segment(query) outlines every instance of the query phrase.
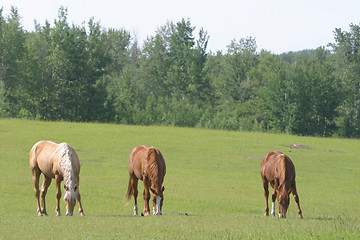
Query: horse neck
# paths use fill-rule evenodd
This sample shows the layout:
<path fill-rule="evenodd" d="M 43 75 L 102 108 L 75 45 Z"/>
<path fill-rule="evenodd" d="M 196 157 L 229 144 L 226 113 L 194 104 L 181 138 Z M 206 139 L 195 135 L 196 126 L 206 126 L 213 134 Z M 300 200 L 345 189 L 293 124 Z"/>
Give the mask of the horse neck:
<path fill-rule="evenodd" d="M 60 164 L 62 171 L 64 182 L 65 185 L 69 187 L 74 187 L 75 185 L 75 178 L 72 163 L 72 153 L 70 148 L 66 143 L 62 143 L 60 144 L 59 145 L 59 156 Z"/>

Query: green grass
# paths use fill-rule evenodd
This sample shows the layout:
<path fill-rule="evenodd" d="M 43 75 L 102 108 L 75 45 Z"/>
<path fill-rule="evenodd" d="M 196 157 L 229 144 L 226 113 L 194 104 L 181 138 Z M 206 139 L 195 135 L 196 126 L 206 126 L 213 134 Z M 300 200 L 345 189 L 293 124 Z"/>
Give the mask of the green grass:
<path fill-rule="evenodd" d="M 360 140 L 302 137 L 288 135 L 208 130 L 168 127 L 149 127 L 86 123 L 48 122 L 2 119 L 0 125 L 0 239 L 136 239 L 340 239 L 360 239 Z M 52 140 L 59 143 L 65 141 L 74 147 L 81 161 L 80 188 L 85 217 L 80 217 L 77 213 L 72 217 L 55 217 L 55 190 L 54 181 L 50 186 L 47 197 L 47 205 L 48 217 L 37 217 L 33 186 L 28 160 L 29 149 L 39 140 Z M 125 199 L 128 181 L 128 156 L 132 148 L 142 144 L 152 145 L 162 150 L 167 166 L 165 181 L 163 216 L 132 217 L 133 199 L 127 206 Z M 292 197 L 286 220 L 263 216 L 265 203 L 260 175 L 260 164 L 262 155 L 273 150 L 279 150 L 289 155 L 295 164 L 297 176 L 297 187 L 304 218 L 302 221 L 297 218 L 296 206 Z M 295 142 L 308 146 L 308 149 L 294 149 L 287 147 Z M 143 210 L 143 199 L 139 193 L 139 211 Z M 61 206 L 63 216 L 65 212 L 63 200 Z M 140 192 L 144 189 L 140 181 Z"/>

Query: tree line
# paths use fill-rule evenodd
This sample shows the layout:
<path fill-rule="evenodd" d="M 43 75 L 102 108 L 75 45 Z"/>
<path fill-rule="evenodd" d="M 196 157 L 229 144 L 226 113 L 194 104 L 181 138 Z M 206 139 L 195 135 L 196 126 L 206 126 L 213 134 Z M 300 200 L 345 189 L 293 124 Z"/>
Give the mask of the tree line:
<path fill-rule="evenodd" d="M 350 32 L 334 29 L 334 42 L 327 47 L 277 55 L 267 51 L 258 49 L 255 38 L 249 37 L 231 41 L 225 53 L 219 51 L 214 53 L 207 50 L 209 35 L 203 28 L 196 30 L 189 20 L 183 19 L 177 23 L 169 22 L 159 28 L 141 44 L 124 29 L 104 29 L 92 17 L 86 26 L 68 25 L 66 8 L 60 8 L 58 17 L 51 25 L 47 20 L 43 26 L 35 22 L 35 31 L 24 31 L 18 11 L 14 6 L 9 15 L 4 17 L 0 9 L 0 117 L 29 118 L 42 120 L 89 121 L 147 125 L 166 125 L 234 130 L 281 132 L 300 135 L 321 136 L 360 137 L 360 25 L 350 24 Z"/>

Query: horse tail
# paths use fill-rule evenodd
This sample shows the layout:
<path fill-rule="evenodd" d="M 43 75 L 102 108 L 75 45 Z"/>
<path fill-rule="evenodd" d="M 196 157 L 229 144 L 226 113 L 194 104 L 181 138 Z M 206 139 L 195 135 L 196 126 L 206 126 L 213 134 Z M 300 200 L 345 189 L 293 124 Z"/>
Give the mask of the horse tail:
<path fill-rule="evenodd" d="M 133 189 L 131 181 L 131 177 L 129 178 L 128 189 L 126 195 L 127 202 L 129 202 L 131 199 L 132 194 L 133 196 Z"/>
<path fill-rule="evenodd" d="M 36 156 L 36 152 L 37 146 L 39 142 L 35 144 L 31 149 L 29 153 L 29 158 L 31 162 Z"/>

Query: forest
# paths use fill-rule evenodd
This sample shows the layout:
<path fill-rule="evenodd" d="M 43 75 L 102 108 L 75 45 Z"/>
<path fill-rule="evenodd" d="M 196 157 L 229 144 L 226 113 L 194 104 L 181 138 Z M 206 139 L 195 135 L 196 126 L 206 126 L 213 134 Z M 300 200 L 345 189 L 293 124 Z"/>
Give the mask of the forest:
<path fill-rule="evenodd" d="M 334 42 L 316 49 L 276 54 L 258 48 L 254 36 L 230 41 L 226 51 L 211 52 L 206 49 L 210 36 L 206 30 L 191 25 L 190 19 L 183 19 L 178 22 L 168 22 L 158 28 L 154 34 L 141 43 L 125 29 L 105 29 L 93 18 L 81 26 L 67 23 L 67 8 L 61 7 L 53 23 L 46 21 L 43 26 L 35 21 L 35 29 L 30 32 L 23 29 L 17 8 L 13 7 L 9 16 L 4 16 L 0 8 L 0 118 L 23 118 L 52 121 L 101 122 L 140 125 L 162 125 L 248 131 L 275 132 L 311 136 L 360 138 L 360 25 L 349 24 L 349 32 L 334 28 Z"/>

